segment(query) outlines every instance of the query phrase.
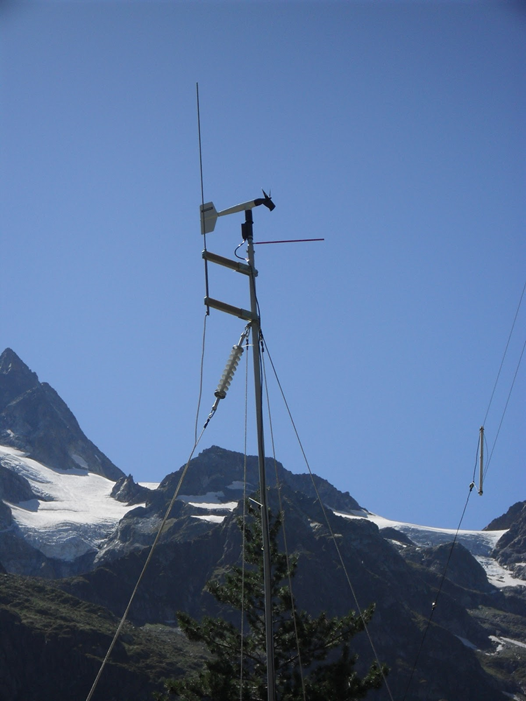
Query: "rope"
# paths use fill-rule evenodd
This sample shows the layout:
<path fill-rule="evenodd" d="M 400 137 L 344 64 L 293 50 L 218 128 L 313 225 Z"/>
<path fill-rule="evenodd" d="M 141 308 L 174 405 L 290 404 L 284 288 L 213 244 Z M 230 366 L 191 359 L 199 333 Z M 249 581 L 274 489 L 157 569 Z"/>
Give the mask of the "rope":
<path fill-rule="evenodd" d="M 289 590 L 291 594 L 291 613 L 293 622 L 301 684 L 303 701 L 306 701 L 306 693 L 298 632 L 295 601 L 293 594 L 292 578 L 291 573 L 289 552 L 286 533 L 285 514 L 283 507 L 281 489 L 281 485 L 278 474 L 273 427 L 265 363 L 263 353 L 262 356 L 262 363 L 263 377 L 265 389 L 269 427 L 272 448 L 278 498 L 279 510 L 282 515 L 282 529 L 287 567 L 288 580 Z"/>
<path fill-rule="evenodd" d="M 387 691 L 390 699 L 394 701 L 392 694 L 381 664 L 362 610 L 359 604 L 358 599 L 342 555 L 333 531 L 329 521 L 328 516 L 315 482 L 314 477 L 293 418 L 280 381 L 265 340 L 263 339 L 264 346 L 266 350 L 279 388 L 297 440 L 307 468 L 319 503 L 328 529 L 332 540 L 335 546 L 339 560 L 357 609 L 359 615 L 363 623 L 366 634 Z"/>
<path fill-rule="evenodd" d="M 109 659 L 127 618 L 130 609 L 138 589 L 149 565 L 156 547 L 159 541 L 169 516 L 180 490 L 189 467 L 190 462 L 207 426 L 204 426 L 198 439 L 195 443 L 178 483 L 155 538 L 138 579 L 130 597 L 129 601 L 104 659 L 90 691 L 85 701 L 90 701 L 95 691 L 103 671 Z"/>

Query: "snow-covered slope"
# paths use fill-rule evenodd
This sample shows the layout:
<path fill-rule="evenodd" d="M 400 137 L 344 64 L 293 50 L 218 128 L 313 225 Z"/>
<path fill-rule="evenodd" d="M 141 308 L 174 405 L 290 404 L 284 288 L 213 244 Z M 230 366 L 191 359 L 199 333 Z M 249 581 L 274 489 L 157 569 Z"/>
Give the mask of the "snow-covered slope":
<path fill-rule="evenodd" d="M 123 504 L 109 496 L 115 483 L 82 467 L 66 470 L 52 469 L 34 460 L 12 447 L 0 446 L 0 464 L 28 481 L 36 498 L 18 503 L 7 503 L 10 508 L 15 522 L 24 538 L 46 556 L 67 561 L 71 561 L 92 550 L 97 550 L 102 542 L 109 536 L 121 518 L 131 509 L 137 507 Z"/>
<path fill-rule="evenodd" d="M 364 518 L 375 523 L 380 529 L 391 527 L 405 534 L 416 544 L 422 546 L 433 546 L 452 541 L 455 537 L 456 529 L 430 527 L 390 520 L 366 511 L 349 513 L 335 512 L 341 516 L 347 518 Z M 460 530 L 456 540 L 461 543 L 474 555 L 488 556 L 492 551 L 500 538 L 507 531 L 480 531 Z"/>
<path fill-rule="evenodd" d="M 237 501 L 228 500 L 223 491 L 217 492 L 208 492 L 203 495 L 180 495 L 177 499 L 189 504 L 198 509 L 204 512 L 193 516 L 194 518 L 213 523 L 222 523 L 229 512 L 233 511 L 237 505 Z M 242 483 L 235 482 L 225 488 L 237 490 L 243 489 Z"/>
<path fill-rule="evenodd" d="M 490 555 L 500 538 L 507 532 L 506 530 L 492 531 L 459 530 L 457 537 L 457 542 L 461 543 L 478 561 L 483 567 L 490 583 L 497 587 L 516 586 L 526 586 L 526 581 L 514 577 L 509 570 L 503 567 Z M 351 513 L 334 512 L 345 518 L 364 518 L 374 523 L 381 529 L 391 527 L 407 535 L 414 544 L 424 547 L 435 546 L 440 544 L 452 542 L 455 538 L 456 530 L 452 529 L 431 527 L 390 520 L 364 510 Z"/>

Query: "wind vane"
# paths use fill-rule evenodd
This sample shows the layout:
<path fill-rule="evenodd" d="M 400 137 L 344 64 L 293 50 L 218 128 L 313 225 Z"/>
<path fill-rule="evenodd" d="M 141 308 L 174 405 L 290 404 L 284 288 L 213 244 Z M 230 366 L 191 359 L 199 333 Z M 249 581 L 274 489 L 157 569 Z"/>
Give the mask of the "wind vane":
<path fill-rule="evenodd" d="M 240 204 L 234 206 L 218 212 L 212 202 L 202 204 L 200 208 L 201 214 L 201 232 L 203 235 L 213 232 L 218 217 L 248 210 L 260 205 L 265 205 L 271 212 L 275 207 L 270 196 L 263 191 L 264 198 L 259 198 Z"/>
<path fill-rule="evenodd" d="M 275 207 L 270 195 L 262 190 L 264 197 L 255 199 L 226 209 L 218 212 L 213 202 L 209 202 L 201 205 L 200 209 L 201 215 L 201 232 L 203 235 L 214 232 L 216 222 L 218 217 L 248 210 L 260 205 L 265 205 L 271 212 Z M 324 238 L 310 238 L 306 239 L 284 240 L 273 241 L 253 242 L 255 245 L 305 242 L 324 241 Z M 243 240 L 247 238 L 243 231 Z"/>

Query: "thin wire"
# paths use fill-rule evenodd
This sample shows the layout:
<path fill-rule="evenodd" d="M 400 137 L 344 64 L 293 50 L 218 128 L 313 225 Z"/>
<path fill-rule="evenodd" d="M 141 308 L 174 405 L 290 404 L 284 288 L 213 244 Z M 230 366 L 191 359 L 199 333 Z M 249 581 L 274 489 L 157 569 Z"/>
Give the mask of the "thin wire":
<path fill-rule="evenodd" d="M 445 566 L 434 601 L 432 604 L 431 612 L 428 618 L 427 623 L 422 636 L 420 644 L 405 692 L 402 701 L 405 701 L 411 685 L 424 644 L 441 593 L 453 551 L 467 508 L 474 485 L 475 486 L 473 481 L 469 487 L 469 491 L 457 529 L 453 540 Z"/>
<path fill-rule="evenodd" d="M 526 289 L 526 283 L 525 281 L 516 311 L 511 328 L 507 341 L 504 352 L 491 395 L 490 399 L 482 425 L 485 425 L 496 389 L 500 376 L 506 356 L 515 325 Z"/>
<path fill-rule="evenodd" d="M 484 477 L 485 479 L 491 461 L 497 440 L 499 436 L 502 425 L 515 383 L 517 376 L 522 360 L 526 346 L 526 340 L 523 346 L 516 369 L 513 378 L 502 415 L 500 421 L 499 425 L 488 460 L 485 467 L 484 472 Z"/>
<path fill-rule="evenodd" d="M 168 507 L 158 530 L 143 567 L 129 600 L 128 604 L 123 615 L 104 659 L 86 700 L 90 701 L 95 691 L 103 671 L 110 657 L 114 647 L 119 637 L 138 589 L 152 558 L 153 554 L 162 534 L 170 513 L 176 500 L 189 467 L 190 462 L 207 426 L 204 426 L 202 431 L 191 452 Z"/>
<path fill-rule="evenodd" d="M 246 241 L 242 241 L 234 250 L 234 255 L 239 259 L 243 261 L 246 261 L 246 258 L 243 256 L 239 256 L 237 253 L 240 247 L 246 244 Z"/>
<path fill-rule="evenodd" d="M 272 418 L 265 363 L 263 354 L 261 354 L 262 362 L 263 378 L 265 389 L 268 416 L 274 466 L 275 470 L 279 509 L 282 516 L 282 529 L 287 567 L 288 583 L 291 596 L 291 612 L 294 629 L 302 690 L 302 696 L 304 701 L 306 700 L 306 693 L 303 670 L 299 640 L 295 602 L 293 591 L 289 552 L 286 533 L 285 514 L 283 507 L 281 489 L 281 485 L 278 474 Z"/>
<path fill-rule="evenodd" d="M 353 586 L 346 566 L 335 536 L 329 521 L 326 510 L 316 485 L 313 474 L 291 412 L 269 350 L 265 340 L 263 338 L 263 342 L 267 353 L 290 420 L 313 485 L 314 490 L 321 509 L 332 540 L 336 549 L 340 564 L 344 573 L 358 612 L 364 626 L 365 631 L 387 691 L 391 701 L 394 701 L 389 685 L 381 664 L 366 621 Z"/>

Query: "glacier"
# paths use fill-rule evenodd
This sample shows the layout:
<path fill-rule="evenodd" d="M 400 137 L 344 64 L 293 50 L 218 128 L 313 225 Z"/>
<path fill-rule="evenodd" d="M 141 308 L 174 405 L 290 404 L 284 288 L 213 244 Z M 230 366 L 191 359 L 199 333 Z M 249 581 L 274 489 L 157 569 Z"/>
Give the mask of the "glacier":
<path fill-rule="evenodd" d="M 130 506 L 117 501 L 110 496 L 114 482 L 102 476 L 89 472 L 86 468 L 78 466 L 66 471 L 50 467 L 30 458 L 23 452 L 9 446 L 0 446 L 0 464 L 25 478 L 29 483 L 36 498 L 16 503 L 6 502 L 11 510 L 14 521 L 27 542 L 48 557 L 70 562 L 90 551 L 97 551 L 101 545 L 111 534 L 123 516 L 138 505 Z"/>

